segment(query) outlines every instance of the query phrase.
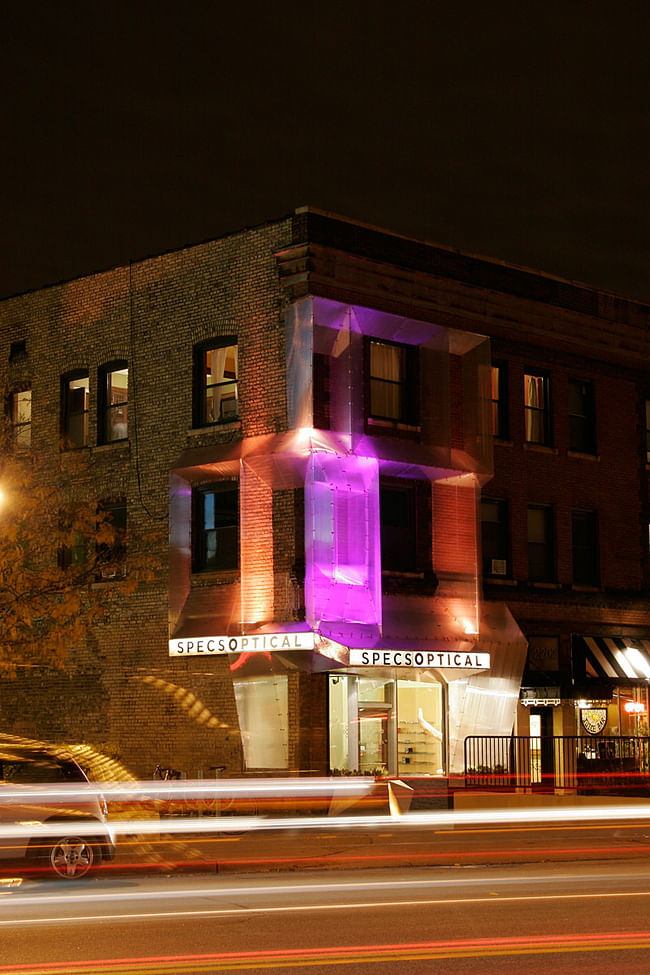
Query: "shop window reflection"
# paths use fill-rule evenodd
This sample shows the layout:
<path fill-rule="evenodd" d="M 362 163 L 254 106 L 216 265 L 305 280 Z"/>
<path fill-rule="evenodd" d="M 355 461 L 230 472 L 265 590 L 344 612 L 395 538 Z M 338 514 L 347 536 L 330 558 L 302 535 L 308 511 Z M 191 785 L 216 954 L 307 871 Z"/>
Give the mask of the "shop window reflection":
<path fill-rule="evenodd" d="M 446 752 L 444 699 L 442 684 L 432 679 L 419 680 L 359 677 L 354 675 L 329 675 L 330 767 L 333 774 L 349 774 L 357 772 L 373 775 L 383 774 L 407 776 L 419 775 L 424 776 L 445 774 Z"/>

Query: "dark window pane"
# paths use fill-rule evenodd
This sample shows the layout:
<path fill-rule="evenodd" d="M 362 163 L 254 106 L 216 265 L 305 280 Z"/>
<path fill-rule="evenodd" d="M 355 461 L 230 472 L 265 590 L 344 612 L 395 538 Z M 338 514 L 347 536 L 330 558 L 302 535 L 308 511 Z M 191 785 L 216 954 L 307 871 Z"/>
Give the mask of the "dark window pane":
<path fill-rule="evenodd" d="M 87 445 L 88 439 L 89 376 L 85 375 L 80 377 L 72 378 L 65 380 L 64 393 L 64 405 L 63 428 L 64 446 L 68 448 L 79 448 Z"/>
<path fill-rule="evenodd" d="M 568 386 L 569 447 L 572 451 L 594 454 L 596 450 L 593 387 L 591 383 L 570 378 Z"/>
<path fill-rule="evenodd" d="M 123 577 L 125 573 L 127 512 L 126 499 L 122 498 L 101 501 L 99 508 L 105 515 L 106 521 L 111 527 L 114 534 L 111 542 L 101 543 L 97 546 L 96 556 L 98 563 L 97 579 L 104 581 Z"/>
<path fill-rule="evenodd" d="M 552 508 L 542 506 L 529 506 L 527 515 L 528 521 L 528 547 L 529 577 L 531 581 L 542 581 L 549 582 L 555 580 L 555 564 L 553 538 Z"/>
<path fill-rule="evenodd" d="M 238 568 L 239 558 L 239 533 L 238 488 L 228 483 L 222 483 L 218 485 L 196 489 L 194 498 L 193 539 L 193 568 L 195 572 L 227 570 Z"/>
<path fill-rule="evenodd" d="M 415 492 L 413 486 L 407 486 L 403 489 L 382 487 L 380 493 L 381 553 L 382 569 L 397 571 L 416 571 L 415 500 Z"/>
<path fill-rule="evenodd" d="M 592 511 L 572 511 L 572 518 L 573 582 L 580 585 L 598 586 L 600 581 L 599 560 L 598 528 L 597 513 Z"/>
<path fill-rule="evenodd" d="M 485 575 L 500 576 L 506 576 L 510 574 L 509 563 L 509 541 L 507 515 L 507 502 L 502 500 L 482 499 L 481 504 L 483 571 Z"/>

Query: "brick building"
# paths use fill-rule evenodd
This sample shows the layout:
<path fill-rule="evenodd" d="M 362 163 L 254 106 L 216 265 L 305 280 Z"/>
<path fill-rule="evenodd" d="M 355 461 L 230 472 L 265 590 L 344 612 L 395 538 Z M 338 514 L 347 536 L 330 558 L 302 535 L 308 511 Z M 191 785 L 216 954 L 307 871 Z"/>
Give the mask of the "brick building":
<path fill-rule="evenodd" d="M 649 308 L 590 288 L 436 247 L 304 208 L 283 220 L 0 302 L 3 377 L 17 441 L 83 455 L 98 499 L 112 497 L 116 519 L 139 532 L 163 528 L 155 580 L 119 601 L 117 610 L 70 653 L 64 672 L 23 670 L 0 689 L 0 726 L 6 731 L 112 747 L 138 775 L 148 775 L 159 761 L 196 777 L 224 765 L 229 773 L 361 771 L 443 776 L 463 769 L 463 743 L 469 735 L 574 734 L 580 717 L 605 713 L 606 732 L 640 731 L 650 673 L 647 442 L 650 361 L 646 349 Z M 115 576 L 97 585 L 121 586 Z"/>

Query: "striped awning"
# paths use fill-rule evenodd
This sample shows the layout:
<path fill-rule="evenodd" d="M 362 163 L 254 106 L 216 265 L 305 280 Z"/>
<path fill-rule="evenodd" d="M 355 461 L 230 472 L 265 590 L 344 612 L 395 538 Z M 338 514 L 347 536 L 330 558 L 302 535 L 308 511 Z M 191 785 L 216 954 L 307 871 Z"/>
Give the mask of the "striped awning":
<path fill-rule="evenodd" d="M 620 637 L 584 636 L 573 638 L 574 674 L 578 673 L 588 679 L 606 679 L 616 681 L 650 681 L 650 640 L 633 639 Z"/>

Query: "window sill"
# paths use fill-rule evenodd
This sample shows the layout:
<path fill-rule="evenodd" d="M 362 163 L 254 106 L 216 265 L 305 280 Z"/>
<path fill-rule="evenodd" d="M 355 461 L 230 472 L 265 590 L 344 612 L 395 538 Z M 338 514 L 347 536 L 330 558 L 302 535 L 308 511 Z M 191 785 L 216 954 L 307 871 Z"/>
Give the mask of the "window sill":
<path fill-rule="evenodd" d="M 380 418 L 370 417 L 366 417 L 366 432 L 370 434 L 388 435 L 398 437 L 415 439 L 419 438 L 421 431 L 421 425 L 413 425 L 397 421 L 385 420 Z"/>
<path fill-rule="evenodd" d="M 193 427 L 188 430 L 188 437 L 204 435 L 211 432 L 219 432 L 223 431 L 230 432 L 241 428 L 241 419 L 237 418 L 233 420 L 209 424 L 199 427 Z"/>
<path fill-rule="evenodd" d="M 597 593 L 601 591 L 601 587 L 596 585 L 577 584 L 573 583 L 575 584 L 571 584 L 571 590 L 576 592 L 593 593 Z"/>
<path fill-rule="evenodd" d="M 504 439 L 494 436 L 493 437 L 493 444 L 496 446 L 513 447 L 513 441 L 508 439 Z"/>
<path fill-rule="evenodd" d="M 382 577 L 393 577 L 399 579 L 411 579 L 424 580 L 424 572 L 414 572 L 394 570 L 386 569 L 382 569 L 381 573 Z"/>
<path fill-rule="evenodd" d="M 540 444 L 524 441 L 523 446 L 524 450 L 528 450 L 533 452 L 537 452 L 550 455 L 558 456 L 559 452 L 557 448 L 549 445 Z"/>
<path fill-rule="evenodd" d="M 496 577 L 489 575 L 483 577 L 484 584 L 494 585 L 498 586 L 515 587 L 518 585 L 517 580 L 511 579 L 510 578 Z"/>
<path fill-rule="evenodd" d="M 192 571 L 190 579 L 191 588 L 200 588 L 206 586 L 221 585 L 225 585 L 239 582 L 240 578 L 239 570 L 230 569 L 218 570 Z"/>
<path fill-rule="evenodd" d="M 551 582 L 535 581 L 529 580 L 529 586 L 540 589 L 558 590 L 561 589 L 561 584 L 557 582 Z"/>
<path fill-rule="evenodd" d="M 567 450 L 567 457 L 570 458 L 595 462 L 600 462 L 600 456 L 597 454 L 584 453 L 579 451 Z"/>
<path fill-rule="evenodd" d="M 120 449 L 125 450 L 130 448 L 130 440 L 127 438 L 126 438 L 106 443 L 98 444 L 91 449 L 92 454 L 100 453 L 116 449 Z"/>

